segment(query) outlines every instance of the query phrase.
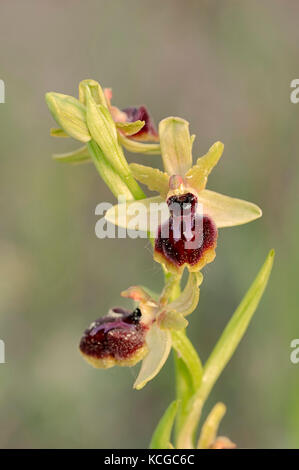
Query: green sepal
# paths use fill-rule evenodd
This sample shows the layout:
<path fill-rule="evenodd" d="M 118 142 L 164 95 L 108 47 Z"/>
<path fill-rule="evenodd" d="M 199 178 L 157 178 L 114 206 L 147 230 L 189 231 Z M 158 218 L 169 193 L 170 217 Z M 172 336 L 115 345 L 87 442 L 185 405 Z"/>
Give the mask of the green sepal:
<path fill-rule="evenodd" d="M 185 120 L 178 117 L 169 117 L 162 120 L 159 125 L 159 131 L 161 151 L 165 171 L 171 176 L 174 175 L 179 175 L 183 177 L 190 168 L 192 164 L 192 143 L 189 131 L 189 123 Z"/>
<path fill-rule="evenodd" d="M 145 121 L 137 120 L 138 121 L 130 122 L 117 122 L 115 123 L 118 130 L 122 132 L 124 135 L 129 136 L 133 135 L 140 131 L 144 126 L 145 125 Z"/>
<path fill-rule="evenodd" d="M 85 143 L 89 141 L 91 138 L 86 122 L 86 111 L 84 105 L 77 99 L 71 96 L 53 92 L 46 93 L 46 101 L 50 111 L 55 120 L 68 135 L 76 139 Z"/>
<path fill-rule="evenodd" d="M 226 408 L 223 403 L 219 402 L 213 408 L 206 419 L 203 425 L 201 430 L 200 435 L 197 446 L 198 449 L 208 449 L 211 447 L 217 436 L 218 429 L 221 421 L 226 413 Z"/>
<path fill-rule="evenodd" d="M 80 163 L 87 163 L 92 161 L 91 157 L 86 145 L 84 145 L 84 146 L 74 151 L 60 154 L 53 154 L 53 159 L 63 163 L 71 163 L 75 164 Z"/>
<path fill-rule="evenodd" d="M 160 155 L 161 151 L 160 144 L 145 143 L 136 141 L 132 138 L 128 138 L 120 133 L 118 137 L 120 144 L 124 147 L 129 151 L 133 153 L 150 154 L 156 155 Z"/>
<path fill-rule="evenodd" d="M 79 87 L 79 99 L 82 104 L 86 105 L 86 88 L 88 88 L 94 100 L 97 105 L 101 104 L 107 107 L 107 104 L 105 96 L 103 91 L 99 83 L 96 81 L 92 79 L 85 79 L 80 82 Z"/>
<path fill-rule="evenodd" d="M 172 447 L 170 443 L 173 426 L 177 411 L 178 410 L 179 400 L 175 400 L 168 407 L 164 413 L 157 426 L 153 434 L 150 445 L 150 449 L 168 449 Z"/>

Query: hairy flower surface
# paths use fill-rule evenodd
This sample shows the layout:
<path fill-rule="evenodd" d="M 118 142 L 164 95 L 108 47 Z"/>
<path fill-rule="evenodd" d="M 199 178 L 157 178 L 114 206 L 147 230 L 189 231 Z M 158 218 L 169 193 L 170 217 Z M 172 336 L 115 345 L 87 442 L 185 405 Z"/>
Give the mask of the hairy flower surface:
<path fill-rule="evenodd" d="M 165 171 L 135 163 L 130 165 L 131 171 L 136 179 L 147 186 L 150 190 L 159 192 L 161 196 L 144 199 L 138 203 L 144 205 L 145 213 L 149 214 L 151 203 L 167 203 L 170 210 L 167 221 L 169 228 L 169 232 L 166 236 L 162 235 L 163 223 L 157 229 L 154 253 L 155 260 L 163 264 L 167 270 L 176 273 L 182 272 L 185 265 L 191 271 L 199 270 L 214 259 L 218 228 L 244 224 L 259 218 L 262 213 L 260 208 L 252 203 L 220 194 L 206 189 L 207 180 L 210 173 L 221 157 L 224 147 L 221 142 L 216 142 L 205 155 L 199 158 L 192 167 L 192 145 L 194 137 L 190 135 L 188 122 L 180 118 L 172 117 L 161 121 L 159 127 L 160 144 Z M 126 217 L 117 215 L 122 213 L 121 204 L 107 211 L 106 216 L 107 220 L 118 225 L 133 228 L 132 223 L 134 219 L 134 200 L 126 205 Z M 186 206 L 184 212 L 174 214 L 170 207 L 174 202 L 179 207 Z M 201 245 L 194 248 L 188 247 L 186 243 L 196 239 L 201 240 Z M 180 239 L 173 234 L 174 223 L 182 228 Z M 186 215 L 189 215 L 188 237 L 184 228 L 186 223 Z M 142 231 L 142 226 L 138 219 L 138 229 Z M 146 215 L 146 224 L 150 216 Z"/>
<path fill-rule="evenodd" d="M 108 368 L 115 365 L 128 366 L 133 366 L 143 358 L 147 352 L 147 347 L 145 341 L 146 333 L 148 329 L 146 325 L 142 323 L 142 316 L 141 312 L 138 308 L 131 312 L 121 308 L 113 308 L 107 315 L 93 322 L 85 332 L 80 342 L 79 350 L 88 362 L 95 367 L 100 368 Z"/>

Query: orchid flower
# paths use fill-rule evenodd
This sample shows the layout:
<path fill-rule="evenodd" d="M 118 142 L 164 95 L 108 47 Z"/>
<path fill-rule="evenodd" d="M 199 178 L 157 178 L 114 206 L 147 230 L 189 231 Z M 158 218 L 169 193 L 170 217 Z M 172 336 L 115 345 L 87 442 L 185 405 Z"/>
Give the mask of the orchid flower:
<path fill-rule="evenodd" d="M 188 122 L 180 118 L 172 117 L 160 121 L 159 131 L 161 151 L 164 168 L 164 173 L 156 168 L 134 163 L 130 165 L 133 176 L 140 182 L 144 184 L 152 191 L 159 192 L 159 196 L 147 198 L 137 203 L 144 206 L 146 216 L 144 220 L 145 226 L 138 218 L 138 230 L 146 230 L 152 204 L 159 204 L 167 202 L 171 214 L 167 216 L 170 229 L 172 231 L 175 219 L 170 207 L 174 202 L 194 215 L 191 224 L 192 236 L 189 240 L 194 240 L 195 232 L 194 228 L 198 218 L 200 219 L 202 240 L 202 244 L 194 249 L 185 250 L 184 246 L 187 238 L 183 232 L 181 239 L 176 239 L 171 232 L 168 237 L 161 237 L 161 231 L 165 220 L 161 222 L 155 235 L 155 242 L 154 259 L 163 264 L 167 271 L 176 273 L 181 272 L 186 265 L 190 271 L 197 271 L 214 259 L 218 228 L 240 225 L 253 221 L 262 215 L 261 209 L 253 203 L 223 195 L 205 188 L 210 173 L 221 157 L 224 147 L 221 142 L 216 142 L 205 155 L 197 159 L 196 163 L 192 166 L 192 144 L 195 136 L 190 136 Z M 126 204 L 126 217 L 123 217 L 122 203 L 106 211 L 106 220 L 117 225 L 133 228 L 135 214 L 134 209 L 136 202 L 132 201 Z M 202 209 L 200 217 L 198 208 Z M 184 219 L 180 213 L 182 223 Z"/>
<path fill-rule="evenodd" d="M 121 308 L 112 308 L 107 315 L 93 322 L 85 332 L 81 340 L 79 348 L 84 358 L 93 366 L 99 368 L 109 368 L 115 365 L 126 366 L 133 366 L 142 359 L 142 365 L 134 386 L 137 390 L 143 388 L 145 384 L 157 375 L 168 358 L 172 345 L 172 338 L 171 331 L 184 329 L 189 324 L 185 317 L 196 308 L 199 298 L 199 289 L 203 276 L 199 273 L 190 273 L 188 281 L 181 295 L 175 301 L 168 302 L 168 286 L 166 285 L 158 301 L 153 298 L 143 287 L 135 286 L 129 288 L 121 293 L 122 296 L 133 300 L 139 304 L 131 313 Z"/>

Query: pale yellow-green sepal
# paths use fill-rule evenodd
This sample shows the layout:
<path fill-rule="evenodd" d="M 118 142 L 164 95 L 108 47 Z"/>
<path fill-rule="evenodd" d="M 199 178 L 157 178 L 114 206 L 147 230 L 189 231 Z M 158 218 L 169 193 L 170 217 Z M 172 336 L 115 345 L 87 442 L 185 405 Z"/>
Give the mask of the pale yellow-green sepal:
<path fill-rule="evenodd" d="M 186 183 L 190 186 L 194 188 L 198 191 L 200 191 L 205 188 L 207 182 L 208 176 L 214 167 L 218 162 L 223 152 L 224 146 L 221 142 L 217 142 L 212 145 L 207 154 L 199 158 L 194 166 L 188 170 L 184 178 Z"/>
<path fill-rule="evenodd" d="M 134 389 L 141 389 L 151 380 L 157 375 L 163 366 L 167 359 L 169 355 L 171 348 L 171 333 L 167 330 L 162 330 L 155 324 L 153 324 L 148 333 L 146 339 L 147 346 L 149 351 L 145 358 L 143 359 L 141 368 L 137 378 L 134 384 Z"/>
<path fill-rule="evenodd" d="M 60 162 L 67 163 L 71 163 L 75 164 L 80 163 L 84 163 L 91 162 L 92 160 L 86 145 L 84 145 L 84 146 L 74 151 L 60 154 L 53 154 L 53 159 L 54 159 Z"/>
<path fill-rule="evenodd" d="M 127 228 L 133 230 L 138 230 L 144 232 L 151 232 L 154 236 L 156 230 L 160 224 L 166 221 L 169 216 L 168 206 L 160 195 L 155 197 L 147 198 L 137 201 L 131 201 L 118 204 L 108 209 L 105 215 L 105 219 L 109 222 L 120 227 Z"/>
<path fill-rule="evenodd" d="M 190 168 L 192 164 L 192 143 L 189 131 L 189 123 L 183 119 L 176 117 L 169 117 L 162 120 L 159 125 L 159 131 L 161 151 L 165 171 L 171 176 L 176 175 L 184 176 L 185 174 Z"/>
<path fill-rule="evenodd" d="M 161 312 L 160 312 L 157 317 L 157 321 L 160 328 L 163 329 L 177 330 L 181 330 L 185 329 L 188 325 L 188 321 L 186 320 L 182 314 L 176 311 L 170 311 L 166 309 Z"/>
<path fill-rule="evenodd" d="M 133 153 L 139 153 L 146 154 L 159 155 L 161 152 L 160 144 L 158 142 L 157 144 L 140 142 L 135 141 L 134 138 L 128 138 L 120 133 L 119 134 L 119 143 L 129 151 Z"/>
<path fill-rule="evenodd" d="M 199 299 L 199 287 L 203 280 L 203 276 L 201 272 L 190 272 L 187 283 L 183 291 L 177 299 L 167 305 L 167 309 L 175 311 L 185 316 L 193 312 L 197 306 Z"/>
<path fill-rule="evenodd" d="M 209 449 L 212 445 L 216 438 L 218 430 L 220 423 L 224 416 L 226 412 L 226 407 L 223 403 L 219 402 L 213 408 L 206 419 L 202 427 L 197 447 L 199 449 Z"/>
<path fill-rule="evenodd" d="M 141 130 L 144 126 L 145 125 L 145 121 L 137 120 L 138 121 L 130 122 L 117 122 L 115 123 L 118 130 L 122 132 L 125 135 L 130 136 L 135 134 Z"/>
<path fill-rule="evenodd" d="M 262 216 L 262 210 L 256 205 L 250 202 L 231 197 L 215 192 L 208 190 L 203 190 L 198 195 L 198 203 L 202 205 L 203 213 L 209 215 L 214 221 L 218 228 L 240 225 L 250 222 Z"/>
<path fill-rule="evenodd" d="M 56 121 L 68 135 L 78 140 L 87 143 L 91 138 L 86 122 L 86 111 L 84 105 L 77 99 L 71 96 L 53 92 L 46 93 L 46 101 L 50 111 Z"/>
<path fill-rule="evenodd" d="M 108 108 L 107 103 L 107 102 L 103 91 L 99 83 L 96 81 L 92 79 L 85 79 L 80 82 L 79 87 L 79 99 L 85 106 L 86 104 L 86 88 L 88 88 L 94 100 L 97 105 L 101 104 Z"/>
<path fill-rule="evenodd" d="M 160 169 L 150 167 L 143 165 L 132 163 L 130 167 L 134 177 L 140 182 L 148 187 L 152 191 L 157 191 L 162 197 L 166 197 L 169 189 L 169 177 L 166 173 L 159 170 Z"/>

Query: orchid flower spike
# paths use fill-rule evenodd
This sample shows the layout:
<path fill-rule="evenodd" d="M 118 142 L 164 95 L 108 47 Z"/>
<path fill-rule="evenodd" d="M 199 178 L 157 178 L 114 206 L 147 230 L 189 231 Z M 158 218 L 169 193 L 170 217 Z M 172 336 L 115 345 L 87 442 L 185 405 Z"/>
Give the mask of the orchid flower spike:
<path fill-rule="evenodd" d="M 138 361 L 143 360 L 139 374 L 133 388 L 141 389 L 158 374 L 166 361 L 170 352 L 172 344 L 171 335 L 171 330 L 182 330 L 189 324 L 185 317 L 194 311 L 199 301 L 199 287 L 204 277 L 199 273 L 190 273 L 186 286 L 179 297 L 174 301 L 168 302 L 168 286 L 166 285 L 159 299 L 155 300 L 143 287 L 135 286 L 129 288 L 121 293 L 122 297 L 130 298 L 136 302 L 137 306 L 132 312 L 119 308 L 114 308 L 105 316 L 92 323 L 81 338 L 79 349 L 85 359 L 93 366 L 97 368 L 109 368 L 115 365 L 126 366 L 134 366 Z"/>
<path fill-rule="evenodd" d="M 182 272 L 185 266 L 191 271 L 197 271 L 214 259 L 217 239 L 217 229 L 248 223 L 258 218 L 262 215 L 261 209 L 253 203 L 223 195 L 206 189 L 207 180 L 210 173 L 222 155 L 224 146 L 221 142 L 215 142 L 205 155 L 197 159 L 196 163 L 192 167 L 192 144 L 195 136 L 190 136 L 188 122 L 178 117 L 170 117 L 160 121 L 159 130 L 161 153 L 165 171 L 135 163 L 129 165 L 134 177 L 140 182 L 144 184 L 152 191 L 156 191 L 161 195 L 138 201 L 144 206 L 146 228 L 144 229 L 139 217 L 136 228 L 140 230 L 147 230 L 150 211 L 153 205 L 157 206 L 162 203 L 167 203 L 169 210 L 166 218 L 156 227 L 154 256 L 155 260 L 163 264 L 168 271 L 175 273 Z M 133 228 L 135 214 L 134 207 L 136 203 L 132 201 L 126 205 L 126 217 L 123 217 L 121 204 L 110 209 L 106 214 L 106 219 L 115 224 Z M 186 242 L 193 242 L 199 240 L 198 244 L 186 250 Z M 175 226 L 181 228 L 181 236 L 175 236 Z M 165 225 L 167 222 L 168 234 L 163 236 Z M 189 216 L 189 223 L 186 223 L 186 215 Z"/>

